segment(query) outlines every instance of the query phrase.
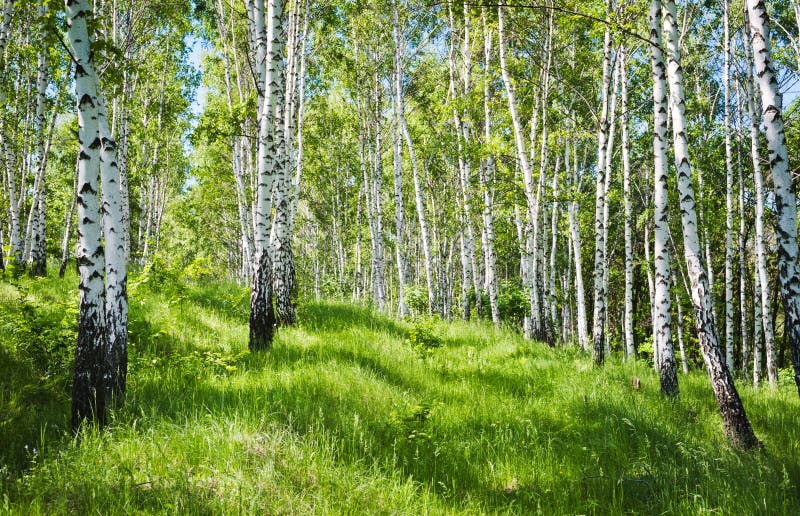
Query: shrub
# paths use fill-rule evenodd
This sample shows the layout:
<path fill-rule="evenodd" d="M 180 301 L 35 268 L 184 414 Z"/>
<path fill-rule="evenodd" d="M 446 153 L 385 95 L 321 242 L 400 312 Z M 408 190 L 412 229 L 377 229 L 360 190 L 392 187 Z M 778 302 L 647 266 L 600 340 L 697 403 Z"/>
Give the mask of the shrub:
<path fill-rule="evenodd" d="M 418 355 L 422 358 L 429 356 L 433 350 L 442 346 L 442 340 L 437 334 L 434 328 L 432 319 L 420 319 L 415 322 L 412 328 L 409 332 L 409 336 L 406 341 Z"/>
<path fill-rule="evenodd" d="M 500 289 L 500 293 L 498 297 L 498 308 L 501 320 L 511 322 L 520 326 L 526 314 L 528 314 L 530 306 L 529 302 L 529 298 L 522 285 L 514 282 L 503 282 Z"/>
<path fill-rule="evenodd" d="M 407 305 L 413 314 L 421 315 L 428 313 L 429 309 L 428 296 L 427 289 L 421 286 L 411 286 L 406 290 L 405 299 Z"/>

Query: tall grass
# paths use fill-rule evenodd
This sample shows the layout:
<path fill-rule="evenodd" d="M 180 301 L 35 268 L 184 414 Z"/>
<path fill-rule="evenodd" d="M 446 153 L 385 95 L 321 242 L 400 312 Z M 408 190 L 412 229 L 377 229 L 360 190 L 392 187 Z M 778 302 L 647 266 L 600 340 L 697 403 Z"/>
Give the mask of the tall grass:
<path fill-rule="evenodd" d="M 775 390 L 740 387 L 750 417 L 765 451 L 744 454 L 728 448 L 705 372 L 681 376 L 681 398 L 671 401 L 659 395 L 657 378 L 646 363 L 610 363 L 600 371 L 575 349 L 552 349 L 482 323 L 398 321 L 361 307 L 339 303 L 311 303 L 300 306 L 298 327 L 280 331 L 271 351 L 253 355 L 247 351 L 247 292 L 234 285 L 209 282 L 193 285 L 131 283 L 131 355 L 128 399 L 106 430 L 87 429 L 76 439 L 68 434 L 69 353 L 74 322 L 75 277 L 0 283 L 0 463 L 3 493 L 0 508 L 13 513 L 122 513 L 126 512 L 400 514 L 489 513 L 649 513 L 794 514 L 800 506 L 800 403 L 789 384 Z M 18 326 L 28 324 L 65 342 L 28 345 Z M 641 378 L 642 390 L 631 389 L 632 375 Z M 53 354 L 56 366 L 48 365 L 40 353 Z"/>

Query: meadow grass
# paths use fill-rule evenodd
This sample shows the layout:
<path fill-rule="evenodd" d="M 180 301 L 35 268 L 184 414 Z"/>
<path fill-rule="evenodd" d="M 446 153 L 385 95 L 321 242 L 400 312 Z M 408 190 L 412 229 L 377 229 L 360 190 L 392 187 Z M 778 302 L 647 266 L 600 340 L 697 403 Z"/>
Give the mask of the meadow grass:
<path fill-rule="evenodd" d="M 236 285 L 216 282 L 143 284 L 132 281 L 129 392 L 124 408 L 114 411 L 107 429 L 86 428 L 76 439 L 68 432 L 70 356 L 75 334 L 76 277 L 0 281 L 0 511 L 14 513 L 194 513 L 449 514 L 453 513 L 576 514 L 643 513 L 796 514 L 800 505 L 800 402 L 791 384 L 773 390 L 739 385 L 748 413 L 765 450 L 743 454 L 728 447 L 707 377 L 702 370 L 680 377 L 681 395 L 676 401 L 661 397 L 654 371 L 645 361 L 623 364 L 613 357 L 602 370 L 592 367 L 589 357 L 572 348 L 551 348 L 481 322 L 404 321 L 347 303 L 311 302 L 300 304 L 298 327 L 280 330 L 271 351 L 251 355 L 247 349 L 247 291 Z M 412 346 L 422 326 L 429 345 Z M 641 390 L 630 387 L 633 375 L 641 378 Z"/>

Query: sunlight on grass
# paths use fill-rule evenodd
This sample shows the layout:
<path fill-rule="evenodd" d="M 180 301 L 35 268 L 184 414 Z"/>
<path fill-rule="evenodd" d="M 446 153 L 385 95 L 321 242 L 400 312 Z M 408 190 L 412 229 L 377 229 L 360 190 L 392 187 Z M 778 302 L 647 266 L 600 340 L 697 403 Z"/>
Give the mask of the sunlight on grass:
<path fill-rule="evenodd" d="M 435 514 L 500 512 L 557 514 L 642 512 L 653 513 L 791 514 L 800 502 L 800 403 L 790 384 L 775 390 L 740 387 L 751 420 L 767 450 L 744 454 L 727 447 L 707 377 L 701 370 L 681 378 L 681 399 L 668 401 L 660 396 L 657 378 L 648 363 L 611 363 L 599 370 L 577 349 L 553 349 L 484 323 L 431 321 L 422 334 L 414 329 L 420 322 L 395 320 L 362 307 L 331 302 L 301 305 L 298 327 L 281 330 L 271 351 L 252 355 L 247 350 L 246 294 L 236 285 L 187 285 L 178 290 L 137 288 L 131 302 L 131 346 L 129 390 L 125 408 L 114 413 L 107 431 L 88 430 L 77 440 L 66 434 L 72 330 L 63 321 L 74 321 L 74 275 L 64 280 L 21 280 L 17 286 L 0 281 L 0 369 L 4 404 L 0 416 L 0 471 L 3 493 L 0 508 L 13 513 L 124 513 L 129 512 Z M 34 345 L 22 342 L 15 328 L 25 323 L 56 339 Z M 629 381 L 634 374 L 642 380 L 641 390 L 634 392 Z M 412 340 L 425 338 L 428 347 L 413 346 Z"/>

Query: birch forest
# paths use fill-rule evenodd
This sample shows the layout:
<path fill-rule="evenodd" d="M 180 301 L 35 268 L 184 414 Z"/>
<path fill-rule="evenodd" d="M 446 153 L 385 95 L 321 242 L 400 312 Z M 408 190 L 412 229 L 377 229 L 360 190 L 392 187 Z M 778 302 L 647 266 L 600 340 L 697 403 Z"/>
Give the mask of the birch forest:
<path fill-rule="evenodd" d="M 657 513 L 796 514 L 800 503 L 800 261 L 797 186 L 800 164 L 800 0 L 507 0 L 0 0 L 0 513 L 571 514 Z"/>

